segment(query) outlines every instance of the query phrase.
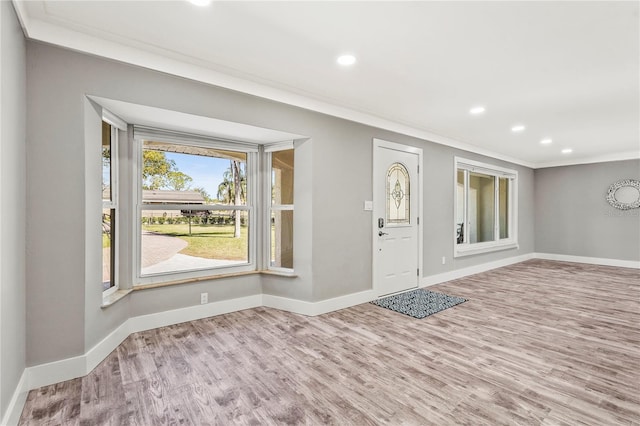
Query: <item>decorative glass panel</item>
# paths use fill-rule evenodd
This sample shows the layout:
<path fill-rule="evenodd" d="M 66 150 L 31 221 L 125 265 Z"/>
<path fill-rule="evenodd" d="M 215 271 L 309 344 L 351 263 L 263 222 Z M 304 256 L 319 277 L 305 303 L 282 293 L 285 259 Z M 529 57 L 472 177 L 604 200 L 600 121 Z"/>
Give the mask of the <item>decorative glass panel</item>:
<path fill-rule="evenodd" d="M 409 174 L 405 166 L 400 163 L 393 163 L 388 170 L 386 182 L 386 221 L 390 224 L 410 224 L 410 183 Z"/>

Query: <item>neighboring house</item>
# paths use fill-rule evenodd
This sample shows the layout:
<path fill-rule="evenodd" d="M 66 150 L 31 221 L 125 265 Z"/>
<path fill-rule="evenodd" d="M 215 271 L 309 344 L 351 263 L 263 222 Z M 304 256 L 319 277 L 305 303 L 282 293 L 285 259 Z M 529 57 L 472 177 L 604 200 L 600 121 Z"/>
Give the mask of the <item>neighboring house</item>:
<path fill-rule="evenodd" d="M 201 205 L 205 204 L 205 200 L 199 192 L 195 191 L 156 190 L 143 190 L 142 195 L 142 199 L 144 203 L 155 204 L 186 204 Z"/>
<path fill-rule="evenodd" d="M 195 191 L 156 190 L 143 190 L 142 195 L 142 201 L 146 204 L 176 204 L 199 205 L 205 204 L 205 200 L 199 192 Z M 183 212 L 179 210 L 142 210 L 142 218 L 161 217 L 183 217 Z"/>

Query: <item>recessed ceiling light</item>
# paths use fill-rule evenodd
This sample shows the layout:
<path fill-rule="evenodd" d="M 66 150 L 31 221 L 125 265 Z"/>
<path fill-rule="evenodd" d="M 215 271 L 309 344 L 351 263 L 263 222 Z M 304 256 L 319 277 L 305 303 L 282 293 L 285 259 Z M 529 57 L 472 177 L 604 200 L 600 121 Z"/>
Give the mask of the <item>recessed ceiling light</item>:
<path fill-rule="evenodd" d="M 202 7 L 210 5 L 212 0 L 187 0 L 191 3 L 197 6 L 201 6 Z"/>
<path fill-rule="evenodd" d="M 552 139 L 548 138 L 545 138 L 540 141 L 541 144 L 546 145 L 550 144 L 552 143 Z"/>
<path fill-rule="evenodd" d="M 478 106 L 471 108 L 470 111 L 469 110 L 470 114 L 476 115 L 484 113 L 486 109 L 482 106 Z"/>
<path fill-rule="evenodd" d="M 343 66 L 349 66 L 355 64 L 356 60 L 355 56 L 354 56 L 350 54 L 346 54 L 339 56 L 337 59 L 337 63 Z"/>
<path fill-rule="evenodd" d="M 511 128 L 512 132 L 521 132 L 525 130 L 525 126 L 523 125 L 516 125 Z"/>
<path fill-rule="evenodd" d="M 568 148 L 564 149 L 561 151 L 563 154 L 567 154 L 572 153 L 572 149 Z"/>

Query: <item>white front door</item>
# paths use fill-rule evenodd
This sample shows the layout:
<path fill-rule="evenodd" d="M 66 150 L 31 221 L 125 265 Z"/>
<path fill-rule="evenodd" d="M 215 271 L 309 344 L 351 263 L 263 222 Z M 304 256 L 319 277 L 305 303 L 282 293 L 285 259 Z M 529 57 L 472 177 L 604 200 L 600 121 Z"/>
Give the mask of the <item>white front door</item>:
<path fill-rule="evenodd" d="M 394 293 L 417 287 L 419 283 L 419 272 L 421 247 L 419 235 L 420 229 L 419 223 L 421 183 L 419 177 L 419 164 L 421 163 L 422 149 L 374 139 L 373 190 L 373 271 L 374 289 L 378 296 Z"/>

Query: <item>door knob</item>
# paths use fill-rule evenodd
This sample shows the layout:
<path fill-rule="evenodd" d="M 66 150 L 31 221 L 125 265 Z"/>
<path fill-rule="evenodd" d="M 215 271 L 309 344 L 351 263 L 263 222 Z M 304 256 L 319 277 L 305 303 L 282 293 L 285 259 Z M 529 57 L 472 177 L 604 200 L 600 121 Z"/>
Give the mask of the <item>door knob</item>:
<path fill-rule="evenodd" d="M 388 233 L 381 231 L 380 230 L 378 234 L 379 236 L 388 235 Z"/>

